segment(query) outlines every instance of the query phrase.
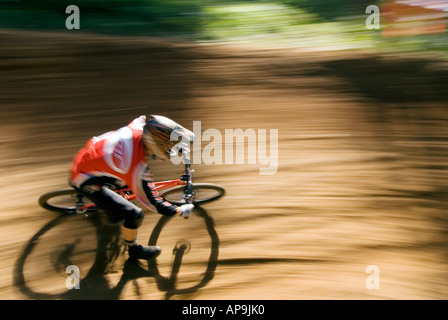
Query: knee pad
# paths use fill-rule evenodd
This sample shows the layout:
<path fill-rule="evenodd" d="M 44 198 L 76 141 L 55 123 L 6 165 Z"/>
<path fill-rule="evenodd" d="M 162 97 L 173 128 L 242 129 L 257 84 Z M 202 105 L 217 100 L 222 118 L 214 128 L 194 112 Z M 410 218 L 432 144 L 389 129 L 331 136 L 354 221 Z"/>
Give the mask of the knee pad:
<path fill-rule="evenodd" d="M 139 208 L 135 208 L 137 209 L 127 213 L 124 220 L 123 226 L 129 229 L 136 229 L 140 227 L 142 225 L 144 217 L 144 211 Z"/>

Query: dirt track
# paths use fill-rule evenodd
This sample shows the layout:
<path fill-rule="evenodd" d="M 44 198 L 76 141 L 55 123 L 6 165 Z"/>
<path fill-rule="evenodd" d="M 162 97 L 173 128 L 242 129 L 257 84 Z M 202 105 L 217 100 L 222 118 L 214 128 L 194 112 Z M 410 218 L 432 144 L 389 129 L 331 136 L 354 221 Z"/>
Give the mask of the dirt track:
<path fill-rule="evenodd" d="M 448 299 L 447 244 L 447 157 L 448 153 L 447 104 L 448 65 L 445 60 L 423 56 L 376 55 L 357 52 L 315 52 L 218 46 L 202 47 L 141 39 L 113 38 L 4 31 L 0 33 L 1 187 L 2 211 L 0 215 L 0 299 L 77 298 L 153 299 Z M 113 247 L 116 228 L 95 216 L 89 221 L 78 216 L 59 221 L 57 213 L 50 213 L 38 207 L 37 198 L 45 192 L 66 187 L 67 171 L 72 156 L 90 137 L 119 127 L 146 112 L 170 116 L 191 129 L 193 121 L 201 120 L 202 129 L 278 129 L 279 172 L 270 176 L 259 175 L 259 164 L 195 166 L 197 181 L 219 183 L 227 189 L 226 197 L 203 207 L 207 219 L 173 220 L 162 228 L 163 253 L 156 262 L 160 273 L 168 276 L 172 263 L 180 268 L 170 280 L 148 275 L 148 266 L 128 266 L 123 277 L 124 257 L 120 257 L 112 263 L 105 262 L 105 253 L 118 252 L 119 247 Z M 79 264 L 83 278 L 96 256 L 97 262 L 81 288 L 65 296 L 45 294 L 65 291 L 65 267 L 69 264 Z M 177 178 L 182 169 L 166 163 L 153 163 L 153 171 L 158 179 Z M 172 258 L 173 243 L 184 238 L 192 244 L 179 265 Z M 366 289 L 366 267 L 376 265 L 380 272 L 380 289 Z M 146 242 L 161 216 L 148 212 L 139 242 Z M 33 247 L 27 246 L 40 232 L 44 233 Z M 98 256 L 94 248 L 103 248 Z"/>

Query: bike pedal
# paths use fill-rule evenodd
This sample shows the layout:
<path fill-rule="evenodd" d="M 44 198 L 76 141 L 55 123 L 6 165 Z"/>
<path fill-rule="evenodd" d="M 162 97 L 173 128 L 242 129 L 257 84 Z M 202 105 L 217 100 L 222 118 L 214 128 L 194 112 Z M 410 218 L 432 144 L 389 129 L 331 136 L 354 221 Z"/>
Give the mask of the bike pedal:
<path fill-rule="evenodd" d="M 77 204 L 77 206 L 76 213 L 79 214 L 85 214 L 87 210 L 86 209 L 82 209 L 82 208 L 84 205 L 82 202 L 81 204 Z"/>

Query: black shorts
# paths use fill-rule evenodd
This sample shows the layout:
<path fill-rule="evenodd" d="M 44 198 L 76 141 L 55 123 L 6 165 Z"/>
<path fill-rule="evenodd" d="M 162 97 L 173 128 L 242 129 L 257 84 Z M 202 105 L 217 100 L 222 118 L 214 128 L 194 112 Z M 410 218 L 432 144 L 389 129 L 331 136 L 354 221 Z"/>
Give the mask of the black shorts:
<path fill-rule="evenodd" d="M 144 215 L 143 210 L 131 202 L 127 200 L 112 190 L 112 186 L 116 185 L 116 180 L 108 177 L 93 177 L 82 184 L 79 189 L 85 195 L 105 212 L 111 222 L 116 223 L 124 221 L 124 226 L 133 229 L 138 228 L 141 224 Z"/>

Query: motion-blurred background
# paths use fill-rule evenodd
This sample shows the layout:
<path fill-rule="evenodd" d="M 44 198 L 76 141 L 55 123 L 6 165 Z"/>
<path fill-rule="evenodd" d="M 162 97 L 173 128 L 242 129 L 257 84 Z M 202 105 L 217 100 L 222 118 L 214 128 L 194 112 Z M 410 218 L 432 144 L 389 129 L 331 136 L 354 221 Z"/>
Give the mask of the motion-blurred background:
<path fill-rule="evenodd" d="M 447 193 L 448 118 L 447 1 L 289 0 L 266 1 L 180 0 L 0 0 L 0 189 L 2 208 L 0 215 L 0 299 L 48 298 L 40 293 L 65 286 L 65 273 L 54 278 L 54 256 L 69 245 L 92 252 L 94 241 L 80 241 L 87 231 L 80 218 L 64 231 L 52 228 L 53 238 L 24 257 L 26 244 L 57 216 L 38 207 L 37 198 L 44 192 L 67 187 L 67 174 L 72 157 L 90 137 L 119 128 L 143 113 L 164 114 L 191 129 L 194 121 L 201 121 L 202 131 L 212 128 L 224 133 L 225 129 L 278 129 L 278 170 L 274 175 L 260 176 L 261 163 L 195 165 L 197 181 L 219 183 L 227 189 L 226 197 L 205 207 L 220 240 L 213 252 L 219 251 L 215 269 L 207 282 L 186 294 L 166 293 L 150 278 L 138 278 L 112 297 L 122 299 L 249 299 L 448 299 L 447 251 L 448 247 Z M 188 234 L 193 250 L 177 272 L 194 274 L 207 263 L 207 244 L 193 252 L 194 240 L 205 236 L 180 219 L 170 237 Z M 116 271 L 104 275 L 102 286 L 82 287 L 77 298 L 104 298 L 120 280 L 121 266 L 117 261 Z M 155 161 L 152 166 L 157 179 L 177 178 L 183 168 Z M 79 7 L 80 29 L 67 30 L 68 5 Z M 160 217 L 148 212 L 141 243 Z M 380 288 L 368 286 L 371 265 L 377 266 Z M 170 269 L 170 247 L 158 263 Z"/>

